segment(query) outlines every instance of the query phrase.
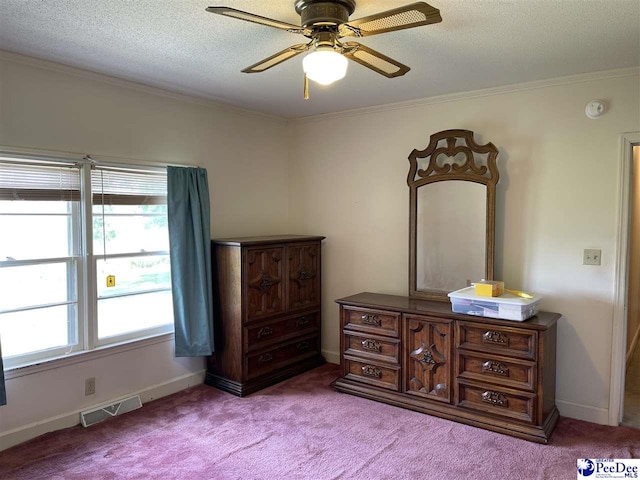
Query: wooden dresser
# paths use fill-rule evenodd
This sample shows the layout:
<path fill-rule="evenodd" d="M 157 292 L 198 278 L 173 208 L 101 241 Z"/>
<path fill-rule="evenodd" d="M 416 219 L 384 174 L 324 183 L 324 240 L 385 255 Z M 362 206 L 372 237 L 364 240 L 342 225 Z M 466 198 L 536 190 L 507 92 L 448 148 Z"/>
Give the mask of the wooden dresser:
<path fill-rule="evenodd" d="M 205 383 L 237 395 L 243 396 L 324 363 L 321 353 L 320 323 L 321 319 L 321 241 L 326 237 L 289 235 L 212 240 L 215 352 L 209 359 Z"/>
<path fill-rule="evenodd" d="M 340 391 L 541 443 L 546 444 L 559 416 L 555 403 L 555 385 L 556 331 L 559 314 L 543 312 L 524 322 L 505 321 L 453 313 L 448 303 L 371 293 L 363 293 L 337 300 L 340 305 L 341 330 L 341 377 L 334 382 L 334 388 Z"/>

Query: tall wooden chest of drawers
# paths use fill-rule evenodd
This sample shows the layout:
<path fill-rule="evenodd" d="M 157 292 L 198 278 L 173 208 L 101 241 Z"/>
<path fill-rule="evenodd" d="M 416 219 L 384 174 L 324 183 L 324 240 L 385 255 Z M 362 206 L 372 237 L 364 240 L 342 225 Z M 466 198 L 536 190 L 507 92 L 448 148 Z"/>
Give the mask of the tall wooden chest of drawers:
<path fill-rule="evenodd" d="M 334 383 L 334 388 L 340 391 L 546 444 L 559 416 L 555 403 L 555 381 L 556 331 L 559 314 L 544 312 L 522 323 L 453 313 L 449 303 L 370 293 L 362 293 L 339 300 L 341 324 L 341 376 Z"/>
<path fill-rule="evenodd" d="M 321 353 L 320 323 L 321 319 L 321 241 L 326 237 L 289 235 L 281 236 L 252 237 L 212 240 L 215 353 L 209 358 L 205 383 L 237 395 L 243 396 L 324 363 Z"/>

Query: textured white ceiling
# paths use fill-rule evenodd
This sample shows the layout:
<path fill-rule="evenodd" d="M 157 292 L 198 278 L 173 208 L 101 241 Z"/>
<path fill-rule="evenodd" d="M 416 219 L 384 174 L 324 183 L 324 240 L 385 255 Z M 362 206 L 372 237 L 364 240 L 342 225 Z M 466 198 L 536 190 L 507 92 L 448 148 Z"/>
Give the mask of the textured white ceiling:
<path fill-rule="evenodd" d="M 311 100 L 303 100 L 302 55 L 260 74 L 243 74 L 240 70 L 291 45 L 307 40 L 302 36 L 205 12 L 206 6 L 227 6 L 291 23 L 300 24 L 291 0 L 55 0 L 2 0 L 0 14 L 0 49 L 53 61 L 170 90 L 218 100 L 241 107 L 286 117 L 300 117 L 542 79 L 640 65 L 640 0 L 432 0 L 428 2 L 441 11 L 443 23 L 363 38 L 362 43 L 410 66 L 412 70 L 403 77 L 388 79 L 351 61 L 346 78 L 328 87 L 311 84 Z M 358 0 L 353 19 L 407 4 L 414 0 Z"/>

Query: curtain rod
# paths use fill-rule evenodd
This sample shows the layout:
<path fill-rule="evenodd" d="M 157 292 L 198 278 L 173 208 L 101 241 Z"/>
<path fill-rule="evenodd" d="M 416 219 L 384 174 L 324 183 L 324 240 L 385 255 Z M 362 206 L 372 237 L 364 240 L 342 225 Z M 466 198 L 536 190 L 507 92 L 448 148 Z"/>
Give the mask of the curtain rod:
<path fill-rule="evenodd" d="M 30 161 L 30 158 L 26 158 L 18 160 L 9 159 L 4 157 L 0 153 L 0 164 L 23 165 L 44 167 L 61 168 L 75 168 L 77 165 L 77 163 L 70 161 L 62 162 L 64 161 L 50 161 L 46 162 L 42 161 L 38 162 Z"/>
<path fill-rule="evenodd" d="M 96 165 L 108 165 L 116 167 L 120 165 L 125 165 L 146 166 L 159 168 L 163 168 L 168 166 L 187 167 L 198 167 L 198 165 L 191 163 L 163 162 L 149 160 L 102 155 L 94 155 L 75 152 L 71 152 L 20 147 L 4 145 L 0 145 L 0 157 L 5 156 L 28 160 L 40 160 L 45 162 L 60 163 L 81 163 L 87 157 L 94 161 Z"/>

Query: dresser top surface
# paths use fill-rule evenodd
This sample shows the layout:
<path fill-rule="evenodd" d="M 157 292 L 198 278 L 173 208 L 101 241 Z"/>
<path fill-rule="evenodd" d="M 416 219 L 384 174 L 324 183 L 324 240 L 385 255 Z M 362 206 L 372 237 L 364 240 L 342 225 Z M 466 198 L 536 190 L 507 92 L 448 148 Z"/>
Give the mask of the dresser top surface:
<path fill-rule="evenodd" d="M 450 302 L 441 302 L 412 298 L 408 297 L 367 292 L 357 294 L 335 300 L 338 304 L 380 309 L 387 309 L 409 313 L 441 317 L 454 318 L 459 320 L 480 321 L 487 324 L 506 326 L 529 328 L 544 330 L 550 327 L 561 318 L 561 314 L 550 312 L 540 312 L 535 316 L 522 322 L 453 313 Z"/>
<path fill-rule="evenodd" d="M 283 235 L 257 236 L 223 238 L 211 240 L 213 244 L 220 245 L 244 246 L 286 243 L 312 241 L 320 241 L 324 239 L 324 236 L 301 235 L 295 235 L 285 234 Z"/>

